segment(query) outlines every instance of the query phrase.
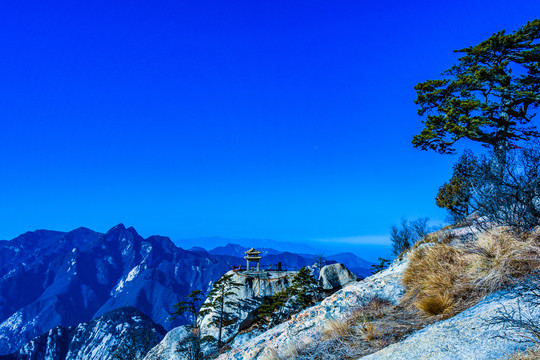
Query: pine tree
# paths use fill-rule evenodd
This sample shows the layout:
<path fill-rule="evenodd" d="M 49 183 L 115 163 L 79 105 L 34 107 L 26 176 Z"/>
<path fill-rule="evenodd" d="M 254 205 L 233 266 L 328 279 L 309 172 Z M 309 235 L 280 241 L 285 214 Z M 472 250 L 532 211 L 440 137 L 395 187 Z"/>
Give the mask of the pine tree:
<path fill-rule="evenodd" d="M 236 316 L 229 310 L 232 306 L 237 305 L 237 303 L 229 300 L 231 296 L 235 295 L 237 289 L 242 285 L 233 280 L 234 274 L 225 274 L 214 284 L 212 289 L 209 294 L 206 302 L 202 305 L 200 313 L 202 315 L 212 314 L 212 321 L 218 326 L 219 330 L 217 342 L 219 347 L 222 347 L 222 329 L 236 319 Z"/>
<path fill-rule="evenodd" d="M 318 286 L 317 282 L 313 276 L 310 270 L 303 266 L 293 278 L 291 283 L 290 292 L 295 298 L 293 302 L 296 307 L 300 309 L 304 309 L 312 303 L 315 296 L 315 292 Z"/>
<path fill-rule="evenodd" d="M 290 315 L 297 313 L 313 304 L 320 290 L 317 282 L 308 268 L 302 267 L 293 278 L 289 287 L 283 290 L 263 299 L 263 302 L 258 309 L 258 317 L 266 320 L 269 326 L 283 321 L 290 317 Z"/>
<path fill-rule="evenodd" d="M 512 142 L 534 138 L 540 136 L 535 127 L 530 124 L 540 103 L 540 19 L 528 23 L 511 34 L 506 34 L 504 30 L 496 33 L 478 45 L 454 51 L 465 55 L 458 59 L 458 64 L 443 72 L 443 80 L 429 80 L 416 85 L 417 98 L 415 102 L 420 106 L 418 114 L 425 117 L 423 130 L 413 138 L 412 142 L 414 146 L 423 150 L 430 149 L 443 153 L 454 153 L 453 144 L 461 139 L 467 139 L 481 143 L 493 150 L 492 170 L 495 176 L 502 178 L 507 150 L 512 146 Z"/>
<path fill-rule="evenodd" d="M 282 311 L 287 302 L 290 298 L 290 292 L 285 289 L 263 299 L 262 303 L 257 310 L 258 316 L 261 319 L 265 319 L 269 326 L 270 327 L 276 323 L 280 322 L 280 321 L 283 316 Z"/>
<path fill-rule="evenodd" d="M 193 290 L 189 295 L 185 296 L 183 301 L 181 301 L 174 305 L 174 312 L 170 313 L 171 317 L 168 319 L 173 322 L 177 317 L 185 313 L 189 313 L 193 314 L 193 327 L 196 328 L 197 326 L 197 321 L 199 313 L 199 306 L 202 299 L 203 295 L 201 290 Z"/>
<path fill-rule="evenodd" d="M 440 187 L 436 199 L 436 205 L 449 211 L 450 215 L 454 221 L 462 220 L 466 218 L 471 212 L 472 187 L 472 180 L 474 173 L 478 171 L 479 167 L 478 160 L 471 151 L 467 150 L 458 160 L 458 162 L 454 165 L 452 178 Z"/>
<path fill-rule="evenodd" d="M 388 259 L 383 258 L 379 257 L 378 259 L 379 263 L 377 264 L 372 264 L 371 267 L 371 274 L 375 274 L 385 269 L 390 265 L 391 261 Z"/>

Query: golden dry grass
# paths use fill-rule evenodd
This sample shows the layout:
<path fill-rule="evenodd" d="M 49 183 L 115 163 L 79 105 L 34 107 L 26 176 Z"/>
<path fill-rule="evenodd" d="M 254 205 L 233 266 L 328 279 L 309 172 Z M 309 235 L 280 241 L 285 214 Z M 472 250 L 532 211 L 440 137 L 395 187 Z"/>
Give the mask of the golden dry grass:
<path fill-rule="evenodd" d="M 371 321 L 366 321 L 361 324 L 359 328 L 359 332 L 362 336 L 364 340 L 368 341 L 372 341 L 375 340 L 376 336 L 376 332 L 374 323 Z"/>
<path fill-rule="evenodd" d="M 512 355 L 511 356 L 502 358 L 501 360 L 540 360 L 540 346 L 536 346 L 534 347 L 529 349 L 523 352 L 519 352 Z"/>
<path fill-rule="evenodd" d="M 280 360 L 284 358 L 300 360 L 343 360 L 356 359 L 360 357 L 377 351 L 391 344 L 399 341 L 412 332 L 423 327 L 431 321 L 419 316 L 408 309 L 379 298 L 374 298 L 353 310 L 347 319 L 336 319 L 328 321 L 321 333 L 318 341 L 305 342 L 298 347 L 295 354 L 285 351 L 270 358 L 270 360 Z"/>
<path fill-rule="evenodd" d="M 415 307 L 421 310 L 426 314 L 431 316 L 440 315 L 451 314 L 455 304 L 454 299 L 450 295 L 446 293 L 440 293 L 432 296 L 426 296 L 421 298 L 414 303 Z"/>
<path fill-rule="evenodd" d="M 516 235 L 504 229 L 498 229 L 481 235 L 468 255 L 471 268 L 469 271 L 473 276 L 476 287 L 486 292 L 492 292 L 502 288 L 511 284 L 518 279 L 531 274 L 540 267 L 540 236 L 539 232 Z"/>
<path fill-rule="evenodd" d="M 263 354 L 262 359 L 265 360 L 290 360 L 297 359 L 300 355 L 301 349 L 305 347 L 306 345 L 303 340 L 299 340 L 299 341 L 289 344 L 285 350 L 279 353 L 272 347 L 266 347 Z"/>
<path fill-rule="evenodd" d="M 454 238 L 454 237 L 451 232 L 443 230 L 440 230 L 429 234 L 422 239 L 421 239 L 414 243 L 414 244 L 411 248 L 411 250 L 413 250 L 424 244 L 431 243 L 436 243 L 449 244 Z"/>
<path fill-rule="evenodd" d="M 516 235 L 506 229 L 500 228 L 483 234 L 472 244 L 466 246 L 456 247 L 442 242 L 429 246 L 418 247 L 411 252 L 409 259 L 409 265 L 403 276 L 402 281 L 406 289 L 404 303 L 420 310 L 426 315 L 431 316 L 449 317 L 471 306 L 488 293 L 501 289 L 530 274 L 540 268 L 540 236 L 539 232 Z"/>

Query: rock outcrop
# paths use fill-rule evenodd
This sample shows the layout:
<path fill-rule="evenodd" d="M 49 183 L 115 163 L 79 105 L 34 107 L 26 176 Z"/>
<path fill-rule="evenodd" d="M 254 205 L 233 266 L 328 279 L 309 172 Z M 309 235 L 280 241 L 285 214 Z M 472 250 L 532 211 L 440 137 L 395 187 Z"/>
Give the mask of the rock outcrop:
<path fill-rule="evenodd" d="M 327 265 L 322 268 L 320 272 L 318 281 L 320 286 L 325 290 L 329 290 L 341 288 L 345 285 L 357 280 L 357 276 L 347 269 L 344 265 L 340 263 L 335 264 Z"/>
<path fill-rule="evenodd" d="M 226 341 L 237 334 L 242 325 L 249 326 L 242 323 L 253 316 L 253 312 L 260 306 L 264 297 L 272 295 L 289 287 L 290 283 L 296 272 L 289 272 L 285 271 L 277 272 L 261 272 L 256 276 L 250 275 L 240 272 L 229 271 L 224 275 L 233 275 L 232 281 L 240 284 L 240 286 L 231 297 L 226 300 L 234 303 L 225 307 L 226 312 L 234 313 L 240 320 L 223 328 L 222 331 L 222 341 Z M 201 336 L 211 336 L 217 339 L 219 329 L 212 319 L 216 314 L 211 312 L 200 319 L 199 324 L 201 331 Z"/>
<path fill-rule="evenodd" d="M 330 321 L 336 319 L 344 319 L 356 308 L 364 302 L 375 297 L 380 297 L 397 304 L 404 292 L 404 288 L 401 284 L 401 276 L 407 265 L 407 257 L 393 263 L 389 268 L 360 282 L 350 283 L 343 288 L 321 302 L 295 315 L 289 320 L 251 339 L 240 346 L 232 349 L 218 358 L 220 360 L 233 360 L 263 359 L 269 349 L 273 349 L 280 353 L 285 353 L 288 348 L 301 339 L 314 341 L 320 330 Z"/>

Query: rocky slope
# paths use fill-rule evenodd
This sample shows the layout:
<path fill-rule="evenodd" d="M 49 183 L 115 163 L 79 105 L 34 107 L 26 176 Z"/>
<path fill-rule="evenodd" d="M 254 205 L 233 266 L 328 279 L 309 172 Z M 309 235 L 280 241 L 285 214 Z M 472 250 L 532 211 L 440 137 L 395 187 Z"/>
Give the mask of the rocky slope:
<path fill-rule="evenodd" d="M 501 324 L 490 326 L 490 320 L 497 316 L 498 312 L 504 309 L 512 311 L 518 309 L 518 302 L 513 291 L 502 291 L 487 297 L 479 303 L 452 318 L 424 328 L 403 341 L 387 347 L 373 354 L 360 358 L 364 360 L 392 360 L 396 359 L 413 360 L 429 359 L 434 360 L 468 360 L 472 359 L 493 360 L 502 358 L 517 351 L 521 351 L 530 346 L 531 342 L 518 342 L 525 340 L 527 335 L 521 331 L 504 328 Z M 532 311 L 527 311 L 527 315 L 538 321 L 540 317 L 540 307 L 528 307 L 525 303 L 519 304 Z"/>
<path fill-rule="evenodd" d="M 360 304 L 374 297 L 380 297 L 396 304 L 405 291 L 401 283 L 401 275 L 407 266 L 407 260 L 405 259 L 394 263 L 387 269 L 360 282 L 352 282 L 318 304 L 307 309 L 295 315 L 289 320 L 253 338 L 239 346 L 218 357 L 219 360 L 226 360 L 262 359 L 269 354 L 270 349 L 285 353 L 294 344 L 300 340 L 305 341 L 316 341 L 322 329 L 328 321 L 335 319 L 344 319 Z"/>
<path fill-rule="evenodd" d="M 405 339 L 384 348 L 370 355 L 358 358 L 364 360 L 422 360 L 501 359 L 505 356 L 525 349 L 533 343 L 536 335 L 525 332 L 523 326 L 536 326 L 540 320 L 540 300 L 538 287 L 533 287 L 534 296 L 528 296 L 524 288 L 512 288 L 489 295 L 475 305 L 451 318 L 433 323 L 435 319 L 431 318 L 424 324 L 424 328 L 407 336 Z M 353 282 L 318 304 L 299 313 L 286 322 L 279 325 L 240 344 L 233 344 L 232 349 L 218 357 L 219 360 L 294 358 L 293 354 L 298 344 L 316 344 L 325 340 L 325 331 L 339 329 L 332 326 L 349 317 L 355 310 L 375 297 L 388 300 L 397 305 L 405 292 L 400 280 L 408 266 L 409 254 L 402 259 L 395 261 L 389 268 L 375 275 L 358 282 Z M 522 321 L 521 328 L 510 328 L 507 322 L 495 321 L 496 317 L 501 315 L 501 311 Z M 324 352 L 317 355 L 324 359 Z M 426 244 L 420 247 L 427 247 L 432 245 Z M 524 318 L 515 317 L 521 314 Z M 323 351 L 331 351 L 330 347 Z M 303 355 L 302 359 L 310 358 Z"/>
<path fill-rule="evenodd" d="M 27 343 L 16 353 L 0 356 L 0 360 L 96 360 L 133 359 L 140 358 L 162 339 L 165 334 L 165 330 L 134 308 L 121 308 L 107 313 L 88 323 L 83 323 L 75 327 L 56 327 Z"/>

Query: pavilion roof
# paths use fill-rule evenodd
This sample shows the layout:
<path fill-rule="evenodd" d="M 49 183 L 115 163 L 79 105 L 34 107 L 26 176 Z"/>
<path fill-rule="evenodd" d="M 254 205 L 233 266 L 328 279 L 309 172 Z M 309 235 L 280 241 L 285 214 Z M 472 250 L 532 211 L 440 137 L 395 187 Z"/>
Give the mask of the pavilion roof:
<path fill-rule="evenodd" d="M 261 253 L 260 251 L 256 250 L 253 248 L 250 249 L 244 253 L 247 255 L 257 255 Z"/>

